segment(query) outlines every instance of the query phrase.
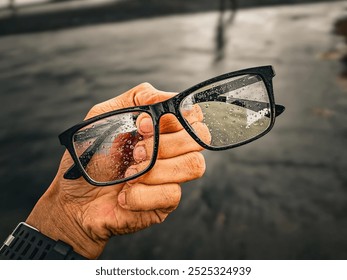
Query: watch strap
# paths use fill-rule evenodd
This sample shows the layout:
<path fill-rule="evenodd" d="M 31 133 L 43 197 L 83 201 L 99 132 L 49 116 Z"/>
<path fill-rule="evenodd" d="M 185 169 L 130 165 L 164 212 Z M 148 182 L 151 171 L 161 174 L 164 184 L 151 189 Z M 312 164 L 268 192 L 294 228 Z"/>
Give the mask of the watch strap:
<path fill-rule="evenodd" d="M 48 237 L 41 233 L 35 228 L 25 223 L 20 223 L 8 237 L 0 249 L 0 259 L 27 260 L 85 260 L 86 258 L 74 252 L 72 246 L 71 246 L 60 240 L 56 241 Z"/>

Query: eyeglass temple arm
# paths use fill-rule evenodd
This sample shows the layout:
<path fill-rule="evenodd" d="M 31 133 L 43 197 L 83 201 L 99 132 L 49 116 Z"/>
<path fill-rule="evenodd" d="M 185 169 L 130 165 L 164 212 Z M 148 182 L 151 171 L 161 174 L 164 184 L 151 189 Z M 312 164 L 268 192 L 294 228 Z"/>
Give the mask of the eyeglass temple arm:
<path fill-rule="evenodd" d="M 236 99 L 233 101 L 229 103 L 235 105 L 255 111 L 255 107 L 256 108 L 260 110 L 268 108 L 268 104 L 270 103 L 264 102 L 256 101 L 244 99 Z M 285 107 L 281 105 L 276 104 L 275 107 L 275 115 L 276 117 L 283 113 L 285 109 Z M 218 96 L 215 100 L 222 102 L 226 102 L 227 101 L 227 97 L 223 96 Z"/>
<path fill-rule="evenodd" d="M 285 111 L 285 107 L 283 105 L 275 104 L 275 115 L 276 117 L 280 115 Z"/>
<path fill-rule="evenodd" d="M 85 150 L 79 158 L 81 165 L 82 165 L 84 169 L 88 164 L 96 152 L 98 148 L 103 142 L 111 133 L 113 131 L 119 128 L 121 124 L 116 124 L 118 125 L 114 125 L 105 131 L 98 137 L 97 138 L 92 145 Z M 82 175 L 76 164 L 74 163 L 64 174 L 64 179 L 77 179 L 82 176 Z"/>

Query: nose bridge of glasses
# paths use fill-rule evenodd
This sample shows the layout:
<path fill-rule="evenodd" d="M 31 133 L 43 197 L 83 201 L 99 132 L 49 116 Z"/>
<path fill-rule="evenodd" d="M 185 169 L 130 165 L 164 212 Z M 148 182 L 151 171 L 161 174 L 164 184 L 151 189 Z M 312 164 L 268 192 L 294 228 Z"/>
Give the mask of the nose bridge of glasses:
<path fill-rule="evenodd" d="M 169 113 L 175 114 L 176 112 L 176 110 L 173 99 L 170 99 L 168 100 L 154 104 L 151 107 L 150 106 L 152 115 L 156 117 L 155 118 L 157 121 L 163 115 Z"/>

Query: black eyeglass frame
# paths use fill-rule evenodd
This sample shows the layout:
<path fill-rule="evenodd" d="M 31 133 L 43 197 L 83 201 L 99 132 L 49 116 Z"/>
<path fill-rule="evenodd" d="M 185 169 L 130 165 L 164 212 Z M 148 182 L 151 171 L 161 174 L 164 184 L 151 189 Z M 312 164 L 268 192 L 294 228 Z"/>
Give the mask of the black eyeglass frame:
<path fill-rule="evenodd" d="M 269 132 L 274 126 L 276 116 L 280 115 L 284 111 L 285 107 L 281 105 L 276 105 L 274 99 L 272 79 L 275 75 L 274 68 L 270 65 L 235 71 L 220 75 L 197 84 L 187 89 L 167 100 L 155 104 L 131 107 L 112 111 L 93 117 L 75 125 L 65 131 L 59 135 L 60 143 L 66 147 L 70 154 L 75 164 L 64 174 L 64 179 L 76 179 L 83 176 L 86 181 L 95 186 L 107 186 L 122 183 L 139 177 L 149 171 L 154 165 L 157 159 L 159 142 L 159 123 L 162 116 L 170 113 L 176 116 L 179 122 L 188 133 L 199 145 L 208 150 L 216 151 L 229 149 L 241 146 L 260 138 Z M 214 147 L 206 144 L 197 137 L 193 130 L 180 113 L 180 106 L 185 97 L 194 92 L 202 88 L 220 81 L 236 77 L 242 75 L 258 75 L 263 81 L 266 88 L 270 103 L 270 123 L 266 130 L 255 136 L 242 142 L 220 147 Z M 73 137 L 80 129 L 104 118 L 120 114 L 133 112 L 141 112 L 149 114 L 153 121 L 154 133 L 154 139 L 153 152 L 150 164 L 143 170 L 137 174 L 129 177 L 109 182 L 97 182 L 90 178 L 84 169 L 75 151 L 73 143 Z"/>

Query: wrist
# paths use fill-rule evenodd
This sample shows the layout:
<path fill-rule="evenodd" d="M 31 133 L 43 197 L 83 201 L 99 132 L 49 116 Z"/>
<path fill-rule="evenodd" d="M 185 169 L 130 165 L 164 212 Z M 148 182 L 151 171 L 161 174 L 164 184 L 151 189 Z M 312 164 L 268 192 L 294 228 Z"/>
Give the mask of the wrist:
<path fill-rule="evenodd" d="M 40 199 L 37 203 L 28 217 L 26 221 L 27 224 L 34 227 L 40 231 L 41 233 L 54 240 L 60 240 L 70 245 L 75 252 L 89 259 L 95 259 L 102 253 L 107 241 L 95 238 L 92 237 L 92 233 L 88 233 L 81 225 L 78 221 L 78 211 L 69 208 L 69 202 L 65 202 L 60 199 L 58 193 L 54 191 L 54 182 L 47 191 Z"/>

